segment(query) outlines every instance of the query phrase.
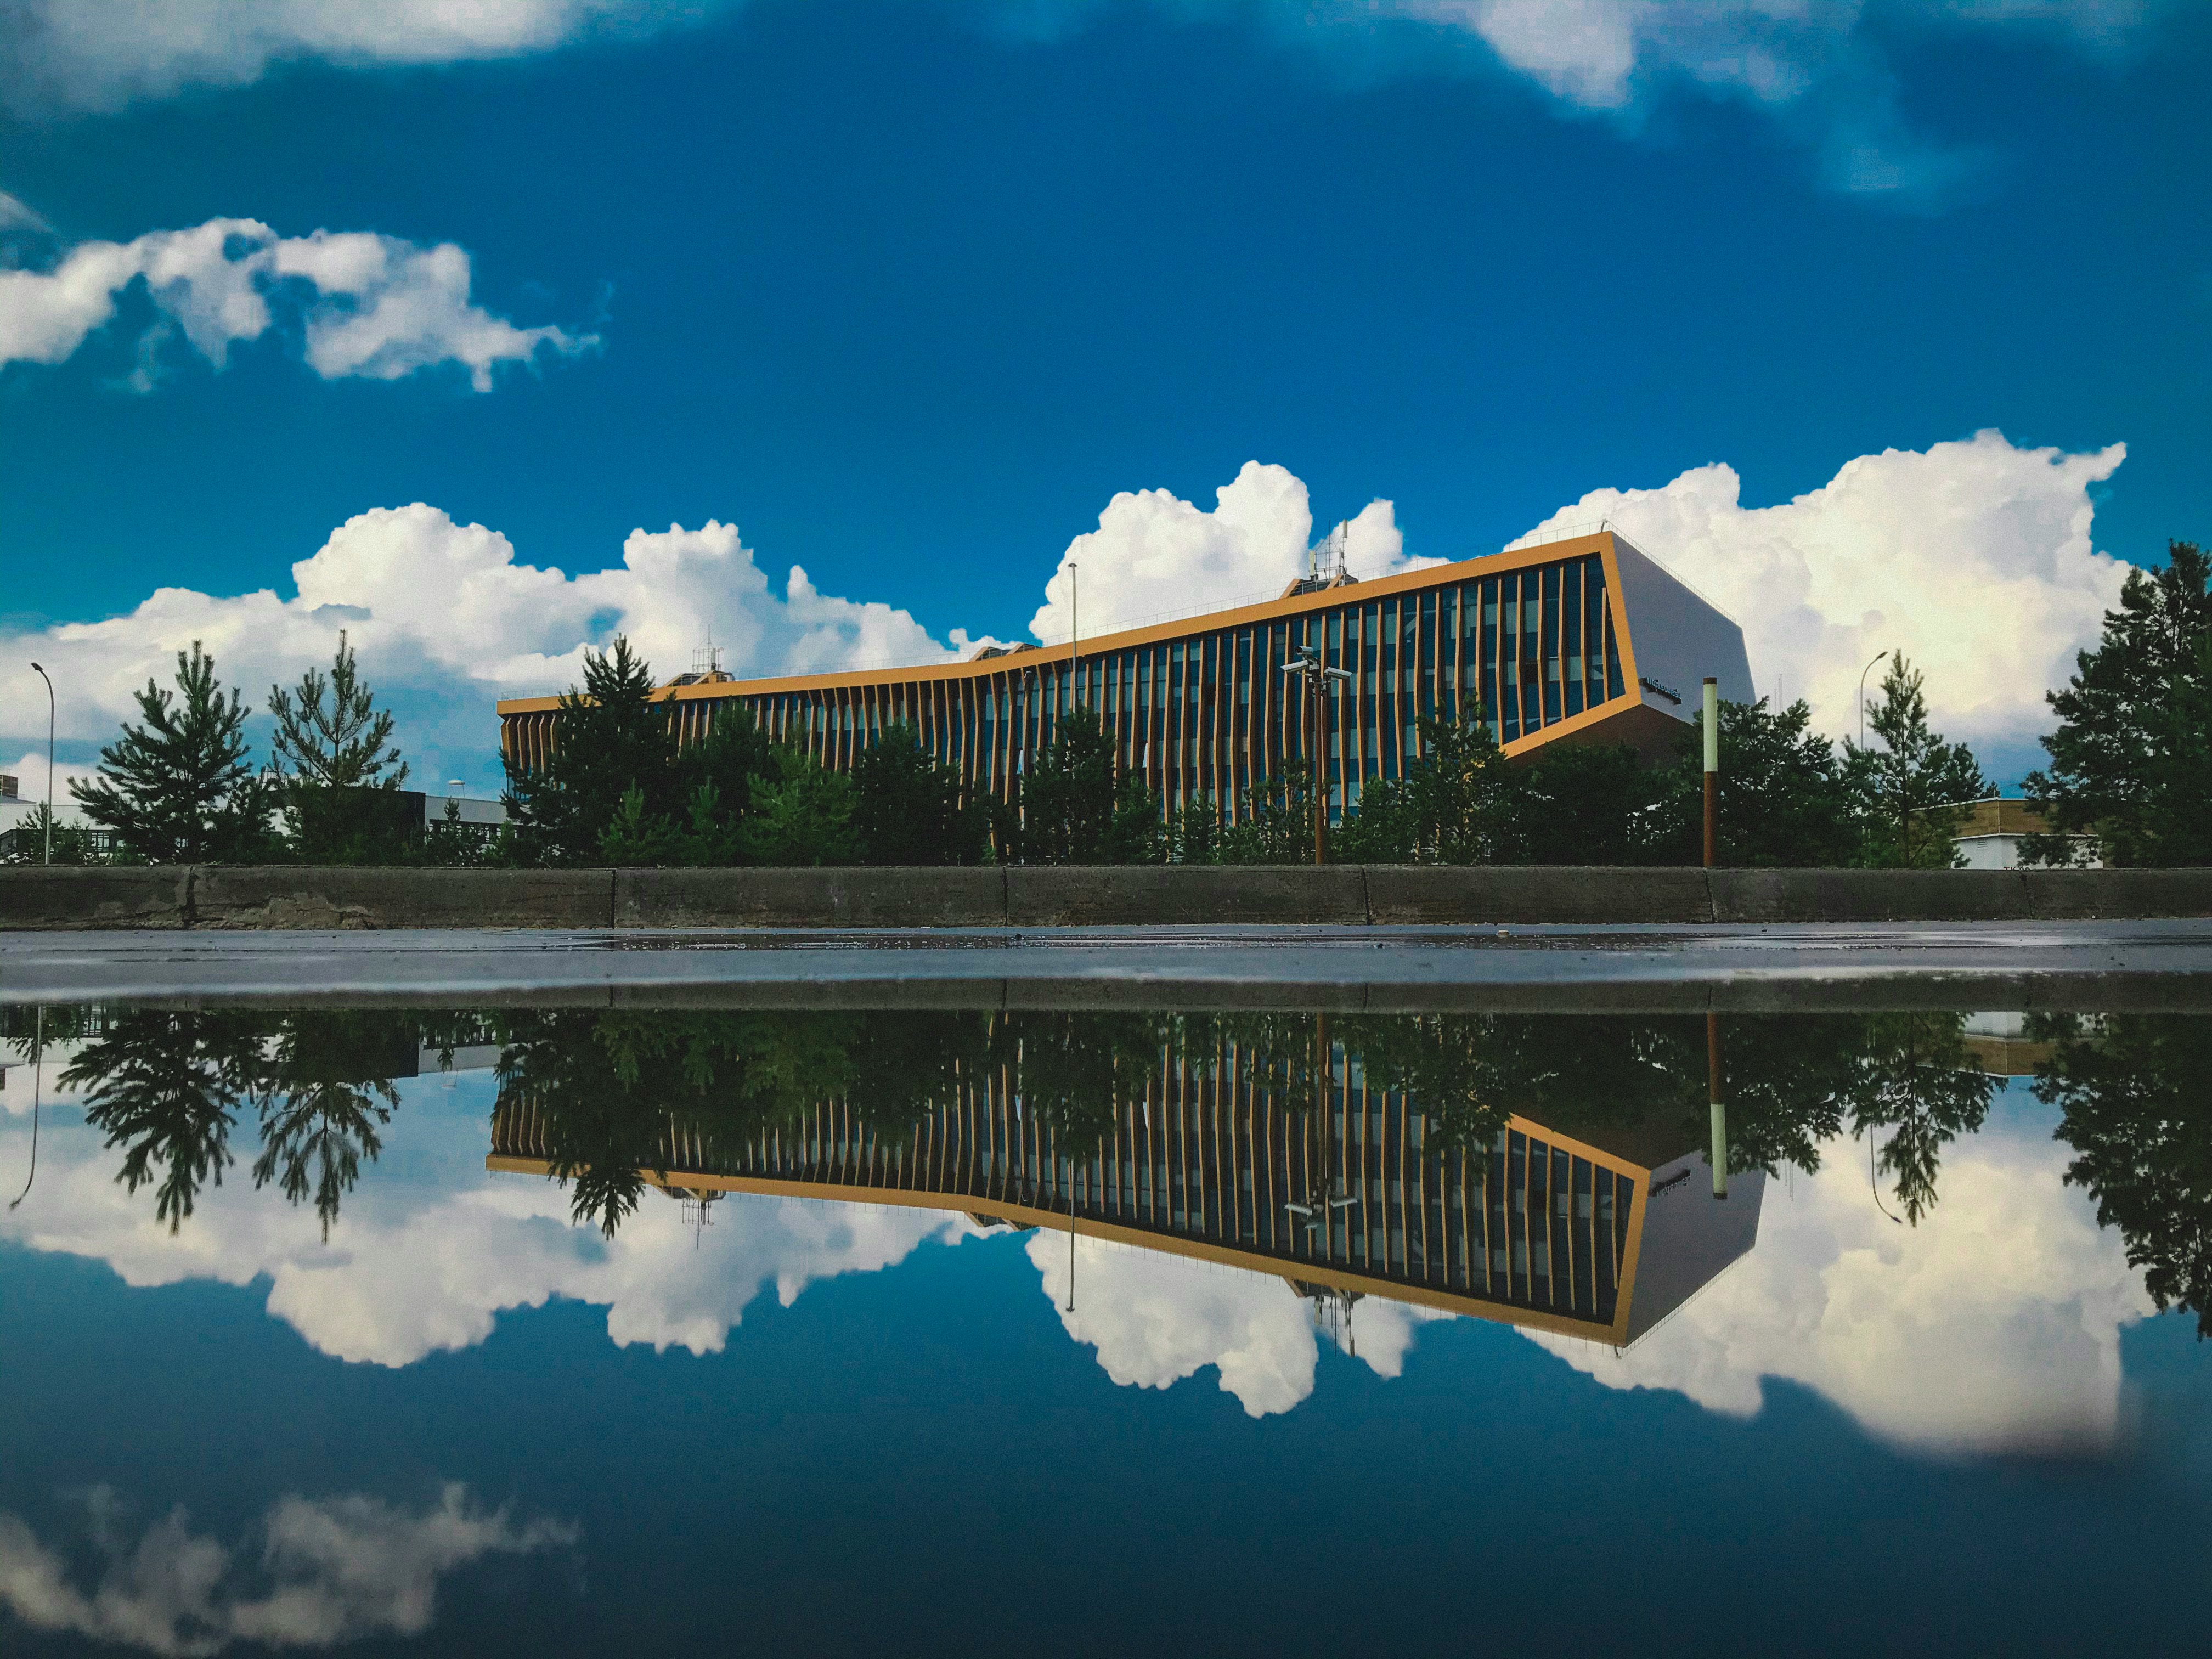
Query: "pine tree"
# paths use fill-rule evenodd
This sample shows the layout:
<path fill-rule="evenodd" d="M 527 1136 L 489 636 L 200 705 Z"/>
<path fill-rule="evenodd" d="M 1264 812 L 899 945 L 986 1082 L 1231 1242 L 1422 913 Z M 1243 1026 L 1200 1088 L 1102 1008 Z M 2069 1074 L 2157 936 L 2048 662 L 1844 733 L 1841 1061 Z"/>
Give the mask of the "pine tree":
<path fill-rule="evenodd" d="M 526 863 L 591 864 L 602 857 L 601 838 L 623 812 L 625 795 L 637 790 L 642 819 L 674 819 L 685 811 L 687 793 L 675 769 L 676 746 L 665 706 L 653 700 L 654 685 L 649 665 L 635 653 L 626 636 L 618 636 L 609 652 L 586 653 L 581 690 L 572 688 L 559 699 L 551 760 L 538 770 L 511 769 L 505 798 L 518 854 Z"/>
<path fill-rule="evenodd" d="M 373 691 L 360 680 L 355 654 L 343 630 L 329 677 L 310 667 L 293 694 L 272 684 L 267 708 L 276 722 L 271 744 L 279 773 L 302 784 L 335 788 L 398 788 L 410 771 L 396 746 L 390 746 L 393 714 L 375 709 Z"/>
<path fill-rule="evenodd" d="M 1717 847 L 1720 864 L 1733 867 L 1835 867 L 1850 864 L 1858 847 L 1844 777 L 1832 741 L 1810 727 L 1810 708 L 1802 700 L 1771 713 L 1764 698 L 1750 705 L 1724 701 L 1720 703 Z M 1685 734 L 1675 757 L 1665 769 L 1650 839 L 1650 855 L 1667 862 L 1696 862 L 1701 858 L 1704 781 L 1701 713 L 1697 726 Z"/>
<path fill-rule="evenodd" d="M 1960 860 L 1954 842 L 1973 802 L 1985 797 L 1990 789 L 1968 746 L 1947 743 L 1929 727 L 1923 675 L 1900 653 L 1894 655 L 1882 683 L 1882 702 L 1868 705 L 1868 719 L 1882 747 L 1861 748 L 1846 738 L 1843 775 L 1858 817 L 1861 832 L 1857 861 L 1868 868 L 1954 868 Z"/>
<path fill-rule="evenodd" d="M 855 763 L 852 775 L 856 794 L 853 821 L 859 837 L 860 861 L 872 865 L 908 866 L 975 865 L 985 861 L 988 852 L 988 817 L 980 801 L 963 801 L 957 772 L 931 759 L 911 723 L 895 722 L 886 726 Z"/>
<path fill-rule="evenodd" d="M 143 726 L 125 725 L 121 740 L 103 749 L 95 780 L 71 781 L 70 791 L 92 821 L 112 831 L 118 852 L 127 859 L 156 863 L 236 862 L 271 856 L 275 843 L 269 829 L 272 793 L 258 780 L 247 757 L 245 706 L 236 689 L 225 690 L 215 676 L 215 660 L 194 641 L 190 653 L 178 653 L 177 696 L 150 680 L 137 696 Z"/>
<path fill-rule="evenodd" d="M 1021 855 L 1033 862 L 1079 865 L 1163 862 L 1167 855 L 1164 817 L 1159 796 L 1133 774 L 1117 775 L 1114 744 L 1089 710 L 1079 710 L 1063 717 L 1053 738 L 1021 782 Z"/>
<path fill-rule="evenodd" d="M 2051 825 L 2049 836 L 2032 838 L 2023 852 L 2044 862 L 2065 863 L 2075 857 L 2075 836 L 2094 835 L 2103 861 L 2121 866 L 2212 865 L 2212 558 L 2193 543 L 2173 542 L 2164 569 L 2130 571 L 2118 608 L 2106 614 L 2099 647 L 2080 653 L 2069 685 L 2046 696 L 2060 723 L 2043 741 L 2051 763 L 2025 780 L 2025 792 Z"/>
<path fill-rule="evenodd" d="M 343 631 L 329 677 L 311 667 L 292 693 L 272 684 L 267 707 L 275 722 L 272 750 L 295 851 L 318 863 L 389 863 L 406 860 L 421 845 L 423 826 L 410 819 L 398 793 L 410 770 L 390 742 L 394 716 L 375 708 L 373 691 L 361 681 L 350 644 Z"/>

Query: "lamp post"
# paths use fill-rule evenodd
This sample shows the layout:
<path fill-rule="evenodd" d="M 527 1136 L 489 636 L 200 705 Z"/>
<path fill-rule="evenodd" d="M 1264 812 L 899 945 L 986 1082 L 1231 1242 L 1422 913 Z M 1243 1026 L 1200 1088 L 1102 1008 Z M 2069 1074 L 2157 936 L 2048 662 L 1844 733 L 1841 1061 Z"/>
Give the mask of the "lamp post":
<path fill-rule="evenodd" d="M 55 696 L 51 678 L 40 664 L 34 661 L 30 665 L 46 684 L 49 695 L 50 711 L 48 770 L 42 855 L 42 864 L 50 865 L 53 808 L 52 805 L 55 768 Z"/>
<path fill-rule="evenodd" d="M 1875 665 L 1891 654 L 1889 650 L 1885 649 L 1869 660 L 1863 670 L 1858 686 L 1858 748 L 1864 749 L 1865 708 L 1864 689 L 1867 675 Z"/>
<path fill-rule="evenodd" d="M 1325 666 L 1317 647 L 1311 647 L 1297 660 L 1283 664 L 1283 672 L 1304 678 L 1311 732 L 1311 775 L 1315 805 L 1314 861 L 1317 866 L 1325 862 L 1328 796 L 1324 769 L 1325 724 L 1322 694 L 1332 679 L 1340 686 L 1355 682 L 1356 677 L 1345 669 Z"/>
<path fill-rule="evenodd" d="M 1071 711 L 1080 708 L 1080 681 L 1079 669 L 1079 566 L 1072 560 L 1068 566 L 1071 581 L 1071 640 L 1070 643 L 1071 693 Z"/>

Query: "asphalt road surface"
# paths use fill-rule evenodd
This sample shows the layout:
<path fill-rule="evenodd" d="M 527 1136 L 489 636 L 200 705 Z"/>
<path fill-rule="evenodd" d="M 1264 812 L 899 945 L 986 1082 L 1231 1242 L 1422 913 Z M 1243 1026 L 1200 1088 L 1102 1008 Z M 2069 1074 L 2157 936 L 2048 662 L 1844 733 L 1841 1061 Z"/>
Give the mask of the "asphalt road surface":
<path fill-rule="evenodd" d="M 76 932 L 0 933 L 0 1002 L 126 1001 L 671 1006 L 854 1006 L 1670 1010 L 1938 1006 L 1979 1009 L 2212 1009 L 2212 920 L 2164 921 L 1429 927 L 1237 927 L 1054 929 L 647 931 Z"/>

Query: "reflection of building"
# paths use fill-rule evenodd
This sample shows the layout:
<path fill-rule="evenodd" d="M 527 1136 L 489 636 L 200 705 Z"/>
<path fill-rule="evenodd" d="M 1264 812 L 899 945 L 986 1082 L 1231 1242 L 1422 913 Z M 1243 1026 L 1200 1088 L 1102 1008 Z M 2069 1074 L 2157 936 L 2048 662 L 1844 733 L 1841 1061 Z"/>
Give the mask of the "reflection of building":
<path fill-rule="evenodd" d="M 1285 1277 L 1301 1294 L 1372 1295 L 1620 1345 L 1633 1341 L 1753 1246 L 1764 1184 L 1758 1173 L 1733 1176 L 1727 1201 L 1714 1200 L 1703 1148 L 1683 1150 L 1646 1126 L 1607 1138 L 1623 1151 L 1581 1141 L 1516 1116 L 1487 1145 L 1468 1150 L 1438 1144 L 1425 1117 L 1406 1096 L 1367 1088 L 1358 1064 L 1336 1049 L 1323 1103 L 1225 1044 L 1210 1057 L 1163 1063 L 1151 1077 L 1127 1082 L 1111 1135 L 1078 1151 L 1074 1168 L 1002 1073 L 984 1076 L 902 1137 L 878 1139 L 846 1103 L 824 1104 L 799 1122 L 733 1146 L 711 1146 L 687 1132 L 661 1144 L 667 1166 L 647 1179 L 690 1198 L 729 1191 L 957 1210 L 981 1220 L 1063 1230 Z M 490 1169 L 548 1174 L 546 1128 L 536 1103 L 509 1096 L 495 1110 Z"/>
<path fill-rule="evenodd" d="M 1479 706 L 1510 754 L 1564 738 L 1628 743 L 1665 752 L 1694 712 L 1702 677 L 1717 676 L 1723 696 L 1748 701 L 1753 687 L 1739 628 L 1614 533 L 1605 532 L 1363 582 L 1327 572 L 1263 603 L 1047 646 L 985 650 L 969 660 L 920 666 L 746 681 L 716 673 L 687 675 L 663 689 L 681 739 L 695 738 L 732 702 L 750 709 L 772 738 L 799 746 L 834 769 L 848 769 L 888 722 L 913 722 L 927 748 L 982 791 L 1003 798 L 1027 759 L 1049 743 L 1057 720 L 1077 706 L 1103 717 L 1124 766 L 1158 789 L 1170 809 L 1204 796 L 1228 805 L 1311 748 L 1306 688 L 1284 665 L 1314 653 L 1352 678 L 1327 696 L 1324 766 L 1336 810 L 1374 779 L 1395 779 L 1419 753 L 1418 718 L 1472 719 Z M 550 753 L 557 698 L 501 702 L 502 751 L 511 767 L 536 767 Z"/>

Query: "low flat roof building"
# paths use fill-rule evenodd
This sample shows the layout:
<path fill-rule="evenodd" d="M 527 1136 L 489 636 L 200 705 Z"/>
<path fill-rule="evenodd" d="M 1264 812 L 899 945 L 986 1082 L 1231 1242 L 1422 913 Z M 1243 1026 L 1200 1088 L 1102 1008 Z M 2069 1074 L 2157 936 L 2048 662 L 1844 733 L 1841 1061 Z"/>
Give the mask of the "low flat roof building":
<path fill-rule="evenodd" d="M 914 724 L 927 748 L 980 792 L 1001 799 L 1071 710 L 1095 712 L 1114 739 L 1121 764 L 1158 790 L 1170 811 L 1195 799 L 1213 798 L 1233 817 L 1240 796 L 1309 754 L 1314 726 L 1303 678 L 1283 668 L 1309 653 L 1350 676 L 1324 693 L 1322 766 L 1333 816 L 1356 803 L 1364 783 L 1397 777 L 1419 754 L 1418 719 L 1472 720 L 1480 708 L 1508 755 L 1560 741 L 1626 742 L 1654 755 L 1667 753 L 1696 711 L 1700 680 L 1716 676 L 1723 697 L 1748 702 L 1754 694 L 1739 626 L 1619 536 L 1606 531 L 1363 581 L 1340 574 L 1301 580 L 1273 600 L 1056 643 L 981 651 L 962 662 L 749 680 L 690 674 L 661 689 L 683 741 L 702 735 L 720 708 L 744 706 L 774 738 L 800 747 L 831 769 L 846 769 L 890 722 Z M 511 769 L 532 769 L 552 752 L 558 698 L 501 701 L 501 751 Z"/>

